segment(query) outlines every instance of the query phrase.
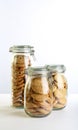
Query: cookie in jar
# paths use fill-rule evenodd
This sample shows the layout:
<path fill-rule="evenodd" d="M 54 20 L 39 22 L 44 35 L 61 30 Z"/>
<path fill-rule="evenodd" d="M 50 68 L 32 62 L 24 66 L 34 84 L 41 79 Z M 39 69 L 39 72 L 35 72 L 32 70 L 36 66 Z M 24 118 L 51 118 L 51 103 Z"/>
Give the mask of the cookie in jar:
<path fill-rule="evenodd" d="M 48 72 L 45 68 L 44 70 L 44 67 L 30 67 L 26 70 L 28 75 L 27 77 L 27 81 L 25 86 L 24 97 L 24 109 L 27 114 L 34 117 L 43 117 L 49 114 L 50 113 L 51 113 L 53 106 L 53 98 L 52 91 L 49 86 L 48 79 Z"/>
<path fill-rule="evenodd" d="M 68 85 L 67 80 L 65 76 L 66 67 L 63 65 L 50 65 L 46 66 L 46 67 L 49 71 L 51 75 L 52 82 L 51 86 L 53 91 L 53 109 L 56 110 L 64 108 L 67 104 L 67 99 Z"/>
<path fill-rule="evenodd" d="M 12 94 L 12 106 L 17 107 L 23 107 L 24 105 L 24 89 L 26 81 L 25 73 L 25 69 L 32 65 L 31 58 L 32 57 L 34 56 L 34 48 L 32 46 L 26 45 L 17 45 L 10 47 L 9 51 L 12 53 L 11 69 L 11 78 Z"/>

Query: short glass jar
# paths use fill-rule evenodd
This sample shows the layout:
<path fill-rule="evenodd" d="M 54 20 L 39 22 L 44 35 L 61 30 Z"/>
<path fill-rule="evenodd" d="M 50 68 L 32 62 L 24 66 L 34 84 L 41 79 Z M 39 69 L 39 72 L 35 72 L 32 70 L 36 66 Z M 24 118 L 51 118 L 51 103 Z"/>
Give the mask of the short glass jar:
<path fill-rule="evenodd" d="M 65 107 L 67 103 L 67 94 L 68 86 L 67 81 L 65 77 L 65 73 L 66 69 L 64 65 L 47 65 L 46 67 L 52 76 L 51 75 L 52 79 L 51 77 L 52 81 L 52 86 L 51 84 L 53 91 L 53 109 L 61 109 Z"/>
<path fill-rule="evenodd" d="M 25 69 L 29 68 L 27 67 L 32 65 L 31 60 L 31 56 L 33 60 L 34 54 L 34 48 L 32 46 L 26 45 L 19 45 L 17 46 L 13 46 L 9 48 L 9 52 L 12 52 L 12 64 L 11 62 L 12 66 L 11 64 L 12 82 L 12 106 L 17 107 L 23 107 L 24 105 L 24 89 L 26 81 L 25 73 Z M 33 61 L 34 63 L 34 60 Z"/>
<path fill-rule="evenodd" d="M 49 84 L 48 80 L 49 74 L 47 70 L 43 67 L 29 67 L 26 71 L 27 76 L 28 74 L 27 79 L 27 81 L 25 86 L 24 97 L 24 109 L 27 114 L 34 117 L 43 117 L 47 115 L 52 111 L 53 106 L 53 102 L 52 87 L 51 90 Z"/>

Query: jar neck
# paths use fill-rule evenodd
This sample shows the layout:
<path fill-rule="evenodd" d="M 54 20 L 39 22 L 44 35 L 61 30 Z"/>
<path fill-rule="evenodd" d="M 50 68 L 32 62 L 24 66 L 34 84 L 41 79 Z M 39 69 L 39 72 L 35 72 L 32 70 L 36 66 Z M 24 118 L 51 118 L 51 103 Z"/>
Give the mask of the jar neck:
<path fill-rule="evenodd" d="M 40 67 L 39 68 L 33 67 L 29 67 L 26 71 L 26 73 L 30 76 L 47 76 L 48 78 L 49 73 L 50 72 L 45 69 L 46 68 Z"/>
<path fill-rule="evenodd" d="M 25 55 L 26 57 L 31 56 L 30 53 L 24 53 L 18 52 L 20 53 L 14 52 L 12 54 L 13 56 L 20 55 Z"/>
<path fill-rule="evenodd" d="M 63 65 L 46 65 L 46 67 L 45 65 L 46 69 L 52 73 L 53 71 L 53 73 L 57 72 L 60 73 L 64 73 L 66 71 L 66 67 Z"/>

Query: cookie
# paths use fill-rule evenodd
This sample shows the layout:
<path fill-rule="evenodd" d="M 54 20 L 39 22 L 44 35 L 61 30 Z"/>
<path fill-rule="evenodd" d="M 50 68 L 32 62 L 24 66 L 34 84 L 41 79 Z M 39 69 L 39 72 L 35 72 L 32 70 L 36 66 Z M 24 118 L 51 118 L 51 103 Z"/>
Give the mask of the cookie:
<path fill-rule="evenodd" d="M 48 82 L 47 82 L 45 77 L 36 77 L 38 78 L 33 78 L 31 82 L 31 87 L 33 91 L 37 93 L 42 94 L 44 93 L 45 95 L 49 90 L 50 89 L 46 86 L 48 86 Z M 44 88 L 43 89 L 43 87 L 44 87 Z"/>
<path fill-rule="evenodd" d="M 53 106 L 55 110 L 56 109 L 60 109 L 65 107 L 66 106 L 58 103 Z"/>
<path fill-rule="evenodd" d="M 63 105 L 65 105 L 67 102 L 67 100 L 64 96 L 63 98 L 60 98 L 60 100 L 58 102 Z"/>
<path fill-rule="evenodd" d="M 15 55 L 14 58 L 14 62 L 20 64 L 20 63 L 23 64 L 25 63 L 25 56 L 23 55 Z"/>
<path fill-rule="evenodd" d="M 40 102 L 44 101 L 43 102 L 48 98 L 47 95 L 42 94 L 44 95 L 36 94 L 31 94 L 31 96 L 34 100 L 38 101 L 42 101 Z"/>

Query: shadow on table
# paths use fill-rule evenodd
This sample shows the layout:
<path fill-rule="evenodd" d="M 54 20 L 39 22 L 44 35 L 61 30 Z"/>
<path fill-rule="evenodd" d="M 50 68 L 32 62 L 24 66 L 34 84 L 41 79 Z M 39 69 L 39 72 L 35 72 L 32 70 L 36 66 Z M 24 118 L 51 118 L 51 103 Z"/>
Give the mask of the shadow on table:
<path fill-rule="evenodd" d="M 15 116 L 16 117 L 29 118 L 29 117 L 25 112 L 23 108 L 16 108 L 9 106 L 2 106 L 4 107 L 0 107 L 0 115 L 5 116 L 13 116 L 11 117 Z"/>

